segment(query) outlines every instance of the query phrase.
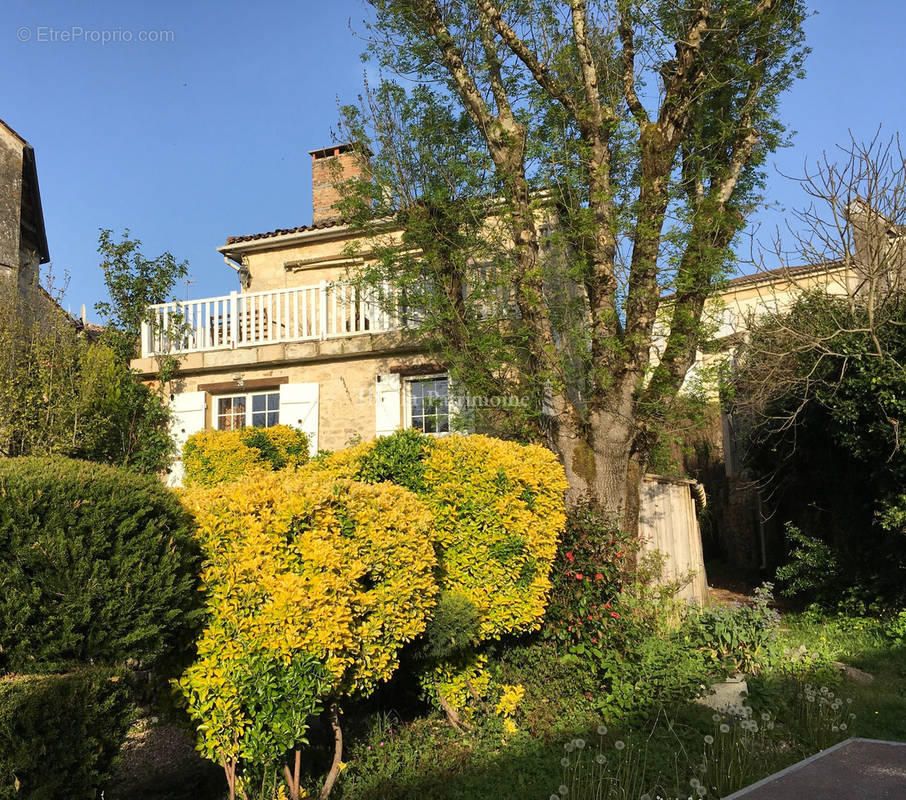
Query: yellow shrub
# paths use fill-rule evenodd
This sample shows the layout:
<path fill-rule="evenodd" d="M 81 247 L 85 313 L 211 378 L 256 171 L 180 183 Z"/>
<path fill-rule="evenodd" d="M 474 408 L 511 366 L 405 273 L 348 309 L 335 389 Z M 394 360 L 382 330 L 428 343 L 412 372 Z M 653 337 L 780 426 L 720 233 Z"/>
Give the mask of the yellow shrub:
<path fill-rule="evenodd" d="M 418 484 L 419 495 L 433 516 L 432 535 L 439 558 L 439 590 L 464 596 L 475 606 L 480 618 L 477 642 L 539 628 L 551 588 L 549 576 L 559 537 L 565 523 L 565 474 L 555 455 L 545 448 L 477 435 L 432 438 L 409 430 L 333 453 L 321 460 L 316 468 L 338 475 L 363 479 L 378 472 L 397 483 Z"/>
<path fill-rule="evenodd" d="M 462 594 L 476 606 L 480 616 L 479 639 L 494 639 L 508 633 L 528 631 L 539 627 L 551 587 L 549 574 L 565 519 L 564 498 L 566 483 L 562 468 L 552 451 L 536 445 L 525 446 L 484 436 L 472 435 L 440 438 L 426 456 L 424 499 L 434 518 L 433 534 L 438 547 L 441 589 Z"/>
<path fill-rule="evenodd" d="M 185 472 L 185 485 L 211 486 L 221 482 L 233 480 L 244 475 L 253 468 L 275 470 L 302 465 L 308 461 L 309 444 L 307 434 L 285 425 L 277 425 L 269 428 L 246 428 L 239 430 L 207 430 L 196 433 L 189 437 L 183 449 L 183 461 Z"/>
<path fill-rule="evenodd" d="M 396 671 L 401 646 L 422 633 L 436 596 L 434 552 L 428 532 L 430 517 L 416 497 L 406 490 L 389 484 L 372 486 L 334 477 L 327 472 L 307 468 L 299 471 L 261 472 L 231 483 L 187 490 L 183 498 L 198 520 L 198 535 L 207 559 L 202 575 L 207 594 L 209 622 L 198 643 L 198 658 L 179 682 L 194 718 L 198 720 L 202 752 L 216 760 L 236 747 L 242 756 L 243 736 L 252 726 L 238 694 L 248 659 L 265 655 L 267 663 L 292 665 L 313 657 L 326 671 L 323 695 L 349 694 L 366 695 Z M 275 698 L 275 703 L 298 702 L 306 712 L 311 705 L 302 686 L 298 696 Z M 310 670 L 301 676 L 313 686 L 317 678 Z"/>
<path fill-rule="evenodd" d="M 491 675 L 487 667 L 487 656 L 470 653 L 460 658 L 438 662 L 419 677 L 424 695 L 436 708 L 442 708 L 438 695 L 442 696 L 445 703 L 459 715 L 464 721 L 469 722 L 479 710 L 480 705 L 487 704 L 494 689 Z"/>

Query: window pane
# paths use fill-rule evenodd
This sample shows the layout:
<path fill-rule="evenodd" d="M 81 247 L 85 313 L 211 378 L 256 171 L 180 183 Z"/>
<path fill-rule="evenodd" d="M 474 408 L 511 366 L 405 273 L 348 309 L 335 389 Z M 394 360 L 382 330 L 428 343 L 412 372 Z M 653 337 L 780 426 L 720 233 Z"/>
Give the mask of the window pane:
<path fill-rule="evenodd" d="M 218 428 L 222 430 L 236 430 L 245 426 L 246 396 L 239 396 L 223 397 L 218 399 Z"/>
<path fill-rule="evenodd" d="M 252 412 L 261 412 L 266 410 L 266 403 L 267 399 L 266 395 L 253 395 L 251 399 L 252 399 Z"/>
<path fill-rule="evenodd" d="M 444 377 L 434 378 L 413 379 L 409 381 L 410 413 L 410 422 L 411 426 L 425 433 L 449 433 L 448 379 Z"/>
<path fill-rule="evenodd" d="M 279 420 L 279 411 L 271 411 L 267 413 L 267 426 L 270 427 L 278 424 Z"/>
<path fill-rule="evenodd" d="M 252 412 L 252 427 L 265 427 L 267 423 L 267 416 L 266 412 Z"/>
<path fill-rule="evenodd" d="M 279 411 L 279 393 L 273 393 L 266 396 L 267 402 L 267 411 Z"/>

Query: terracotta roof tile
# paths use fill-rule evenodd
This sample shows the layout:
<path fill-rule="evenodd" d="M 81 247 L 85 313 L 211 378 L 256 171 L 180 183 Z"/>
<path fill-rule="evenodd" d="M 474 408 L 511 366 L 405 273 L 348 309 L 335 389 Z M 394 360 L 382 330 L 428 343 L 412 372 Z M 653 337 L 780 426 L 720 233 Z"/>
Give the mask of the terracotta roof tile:
<path fill-rule="evenodd" d="M 246 242 L 315 230 L 325 229 L 338 226 L 343 224 L 343 220 L 339 219 L 331 220 L 310 225 L 305 225 L 287 229 L 277 229 L 262 233 L 226 237 L 226 245 L 238 243 Z"/>

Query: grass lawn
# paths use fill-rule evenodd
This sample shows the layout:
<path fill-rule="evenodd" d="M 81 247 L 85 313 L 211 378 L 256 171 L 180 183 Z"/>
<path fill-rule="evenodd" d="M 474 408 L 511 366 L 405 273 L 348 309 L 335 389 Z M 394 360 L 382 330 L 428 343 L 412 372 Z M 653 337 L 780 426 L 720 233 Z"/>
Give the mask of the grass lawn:
<path fill-rule="evenodd" d="M 852 708 L 857 715 L 850 735 L 906 742 L 906 647 L 894 647 L 883 634 L 881 624 L 875 619 L 843 616 L 823 617 L 807 614 L 789 614 L 784 617 L 781 635 L 786 646 L 794 649 L 804 644 L 811 652 L 819 652 L 826 660 L 839 661 L 874 676 L 871 683 L 863 684 L 850 680 L 846 682 L 846 693 L 853 698 Z"/>
<path fill-rule="evenodd" d="M 393 713 L 372 719 L 372 728 L 359 732 L 348 753 L 349 765 L 335 794 L 346 800 L 448 800 L 549 798 L 562 782 L 563 743 L 579 737 L 597 748 L 599 719 L 573 669 L 564 669 L 539 644 L 511 653 L 503 663 L 506 680 L 526 685 L 521 732 L 507 742 L 498 731 L 479 730 L 465 735 L 455 732 L 438 717 L 401 722 Z M 845 733 L 835 734 L 838 739 L 854 736 L 906 741 L 906 648 L 893 648 L 876 620 L 847 617 L 823 617 L 807 614 L 786 614 L 781 623 L 782 646 L 796 654 L 798 660 L 750 679 L 751 703 L 758 714 L 770 711 L 778 718 L 777 734 L 758 754 L 749 777 L 753 782 L 818 750 L 794 718 L 797 698 L 805 684 L 824 685 L 852 701 L 847 706 L 856 716 Z M 612 723 L 603 744 L 606 753 L 618 738 L 629 743 L 647 777 L 645 783 L 686 797 L 692 766 L 701 760 L 705 736 L 715 728 L 711 711 L 691 703 L 653 711 L 648 718 L 621 725 Z M 832 662 L 839 661 L 870 674 L 874 680 L 864 685 L 842 675 Z M 807 657 L 797 656 L 804 645 Z"/>
<path fill-rule="evenodd" d="M 498 654 L 496 662 L 501 682 L 524 684 L 526 691 L 517 720 L 519 733 L 507 737 L 493 714 L 466 734 L 455 731 L 438 715 L 427 715 L 415 701 L 390 687 L 365 708 L 347 708 L 345 722 L 347 766 L 332 796 L 344 800 L 549 800 L 563 781 L 564 743 L 578 738 L 586 741 L 585 762 L 591 762 L 600 744 L 612 764 L 622 758 L 623 768 L 631 758 L 641 792 L 658 784 L 669 797 L 689 797 L 689 781 L 706 748 L 704 737 L 716 733 L 711 711 L 691 702 L 658 709 L 621 723 L 603 718 L 597 709 L 594 688 L 580 666 L 561 663 L 550 644 L 535 642 L 518 645 Z M 754 747 L 746 783 L 775 772 L 818 749 L 795 717 L 803 685 L 824 686 L 853 701 L 846 708 L 857 715 L 841 738 L 855 736 L 906 741 L 906 648 L 894 648 L 874 619 L 787 613 L 781 621 L 781 646 L 796 655 L 796 661 L 749 679 L 750 701 L 757 715 L 770 711 L 778 722 L 772 737 Z M 140 766 L 149 782 L 129 781 L 127 792 L 112 792 L 107 796 L 204 800 L 223 800 L 226 794 L 210 786 L 212 765 L 195 758 L 195 768 L 180 760 L 184 795 L 172 784 L 157 786 L 156 771 Z M 874 676 L 871 683 L 861 684 L 842 675 L 832 662 L 840 661 Z M 326 772 L 326 753 L 321 753 L 313 772 Z M 607 736 L 599 737 L 597 727 L 607 722 Z M 618 740 L 628 744 L 619 755 L 614 748 Z M 313 779 L 308 792 L 315 797 L 317 784 Z M 315 730 L 312 741 L 324 738 Z M 572 792 L 570 800 L 585 796 Z M 136 753 L 129 758 L 135 767 Z"/>

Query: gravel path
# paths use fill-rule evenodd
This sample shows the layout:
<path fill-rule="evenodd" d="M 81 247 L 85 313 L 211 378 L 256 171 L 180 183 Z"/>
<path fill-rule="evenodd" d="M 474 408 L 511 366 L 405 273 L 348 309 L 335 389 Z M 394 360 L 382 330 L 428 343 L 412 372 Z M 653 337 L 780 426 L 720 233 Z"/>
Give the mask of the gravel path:
<path fill-rule="evenodd" d="M 222 772 L 217 766 L 203 759 L 195 750 L 192 736 L 177 724 L 152 717 L 142 717 L 131 729 L 110 785 L 105 792 L 105 800 L 222 800 L 226 794 L 226 787 Z"/>

